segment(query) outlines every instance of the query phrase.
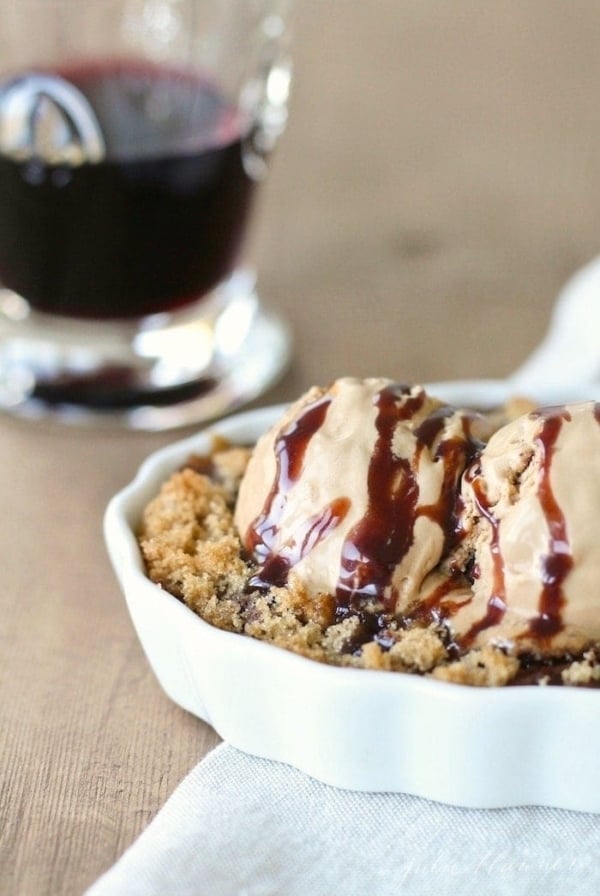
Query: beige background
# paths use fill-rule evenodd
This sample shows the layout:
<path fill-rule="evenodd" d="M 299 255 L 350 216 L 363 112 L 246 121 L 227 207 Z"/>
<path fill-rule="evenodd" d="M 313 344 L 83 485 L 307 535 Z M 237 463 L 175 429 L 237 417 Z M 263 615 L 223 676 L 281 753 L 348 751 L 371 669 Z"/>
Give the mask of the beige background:
<path fill-rule="evenodd" d="M 600 8 L 594 0 L 336 0 L 297 0 L 296 81 L 291 119 L 260 206 L 255 241 L 263 294 L 286 314 L 294 328 L 297 353 L 289 376 L 265 401 L 290 398 L 310 384 L 348 373 L 387 375 L 406 380 L 506 375 L 528 354 L 544 332 L 556 292 L 568 274 L 600 247 Z M 142 830 L 185 773 L 217 741 L 214 731 L 170 704 L 153 679 L 135 637 L 103 548 L 100 519 L 108 498 L 131 477 L 142 457 L 174 437 L 67 430 L 0 420 L 0 891 L 4 894 L 76 894 L 95 879 Z"/>

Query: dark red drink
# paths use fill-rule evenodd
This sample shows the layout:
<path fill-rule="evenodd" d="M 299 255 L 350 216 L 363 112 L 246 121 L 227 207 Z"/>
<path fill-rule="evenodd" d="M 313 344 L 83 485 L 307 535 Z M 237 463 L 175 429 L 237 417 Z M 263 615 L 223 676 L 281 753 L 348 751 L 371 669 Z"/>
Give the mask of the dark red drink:
<path fill-rule="evenodd" d="M 54 73 L 76 87 L 90 104 L 107 149 L 101 161 L 76 164 L 49 161 L 36 154 L 24 159 L 0 155 L 0 281 L 40 311 L 77 317 L 104 318 L 137 317 L 178 308 L 206 294 L 231 271 L 236 262 L 253 192 L 253 181 L 244 169 L 242 144 L 246 136 L 238 115 L 213 83 L 175 70 L 145 64 L 110 62 L 60 70 Z"/>

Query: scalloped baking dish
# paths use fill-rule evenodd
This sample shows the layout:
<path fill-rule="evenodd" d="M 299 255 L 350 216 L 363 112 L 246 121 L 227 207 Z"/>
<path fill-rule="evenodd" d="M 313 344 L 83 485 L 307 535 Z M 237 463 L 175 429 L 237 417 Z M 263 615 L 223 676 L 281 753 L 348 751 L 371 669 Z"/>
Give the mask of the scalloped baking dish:
<path fill-rule="evenodd" d="M 214 432 L 234 442 L 253 442 L 284 411 L 282 406 L 241 413 L 153 454 L 142 465 L 134 480 L 111 500 L 105 515 L 105 538 L 114 570 L 123 590 L 135 629 L 160 685 L 174 702 L 213 726 L 222 738 L 243 751 L 289 764 L 330 785 L 357 790 L 404 792 L 459 806 L 485 808 L 533 804 L 600 813 L 600 692 L 592 689 L 528 686 L 479 689 L 406 674 L 327 666 L 251 638 L 213 628 L 146 577 L 135 535 L 143 508 L 165 479 L 193 452 L 208 451 Z M 466 381 L 428 384 L 429 392 L 449 402 L 482 407 L 497 405 L 508 397 L 509 384 L 499 381 Z M 535 395 L 542 404 L 593 397 L 582 393 Z"/>

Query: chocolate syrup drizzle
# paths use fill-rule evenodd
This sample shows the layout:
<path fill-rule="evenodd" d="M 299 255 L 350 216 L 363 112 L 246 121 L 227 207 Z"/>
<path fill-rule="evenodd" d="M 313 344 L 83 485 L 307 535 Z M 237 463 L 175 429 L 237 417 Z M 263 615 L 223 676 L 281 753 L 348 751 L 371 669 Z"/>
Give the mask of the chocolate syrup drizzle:
<path fill-rule="evenodd" d="M 419 508 L 418 515 L 427 517 L 439 525 L 444 535 L 444 545 L 442 555 L 446 556 L 459 540 L 460 532 L 458 520 L 460 498 L 458 488 L 460 474 L 478 455 L 484 447 L 483 443 L 474 437 L 471 431 L 471 424 L 477 418 L 476 414 L 462 412 L 462 436 L 440 440 L 433 456 L 434 460 L 443 462 L 443 479 L 438 501 L 432 505 L 425 505 Z M 443 430 L 446 421 L 457 412 L 453 407 L 444 406 L 435 410 L 415 431 L 420 454 L 424 447 L 430 451 Z"/>
<path fill-rule="evenodd" d="M 347 536 L 342 547 L 340 572 L 335 596 L 339 607 L 355 607 L 366 599 L 383 599 L 385 590 L 399 561 L 408 551 L 412 544 L 419 490 L 415 474 L 408 459 L 396 457 L 392 449 L 393 433 L 399 421 L 409 419 L 422 407 L 425 399 L 424 391 L 411 396 L 409 387 L 404 385 L 390 385 L 379 391 L 374 400 L 377 410 L 375 425 L 378 433 L 369 466 L 367 479 L 368 503 L 366 512 Z"/>
<path fill-rule="evenodd" d="M 504 563 L 500 547 L 499 531 L 500 525 L 491 508 L 481 478 L 481 466 L 477 461 L 464 474 L 465 481 L 471 485 L 472 492 L 478 514 L 487 521 L 490 528 L 490 551 L 492 562 L 492 587 L 484 617 L 473 625 L 461 639 L 462 645 L 469 645 L 481 631 L 500 623 L 506 612 L 506 594 L 504 570 Z"/>
<path fill-rule="evenodd" d="M 339 497 L 324 506 L 320 511 L 308 518 L 290 540 L 280 547 L 279 552 L 271 552 L 264 562 L 258 574 L 252 577 L 248 583 L 251 588 L 263 588 L 267 586 L 282 586 L 286 584 L 290 570 L 306 556 L 342 522 L 350 509 L 351 503 L 347 497 Z"/>
<path fill-rule="evenodd" d="M 550 468 L 557 440 L 564 422 L 572 420 L 569 412 L 564 408 L 560 410 L 556 409 L 540 410 L 533 415 L 543 420 L 542 428 L 536 439 L 542 455 L 541 474 L 538 495 L 548 524 L 550 537 L 548 553 L 542 558 L 542 588 L 538 609 L 539 615 L 531 621 L 529 628 L 532 635 L 542 639 L 551 637 L 563 629 L 562 610 L 565 603 L 563 584 L 573 565 L 573 561 L 565 517 L 554 495 L 550 481 Z"/>
<path fill-rule="evenodd" d="M 339 618 L 347 608 L 357 609 L 369 599 L 379 601 L 387 613 L 394 613 L 397 596 L 391 587 L 394 571 L 413 545 L 415 523 L 420 516 L 427 517 L 439 525 L 444 535 L 446 552 L 454 544 L 457 531 L 456 517 L 458 472 L 483 447 L 471 434 L 471 421 L 475 415 L 464 414 L 462 421 L 462 433 L 455 437 L 439 439 L 447 420 L 456 413 L 456 409 L 443 406 L 435 409 L 414 431 L 417 447 L 414 464 L 409 459 L 397 457 L 393 451 L 393 436 L 398 423 L 412 418 L 423 406 L 426 396 L 422 391 L 412 395 L 409 386 L 388 386 L 379 392 L 375 399 L 378 412 L 375 424 L 378 434 L 368 473 L 368 505 L 366 513 L 349 534 L 342 549 L 341 570 L 336 593 Z M 433 459 L 443 464 L 443 475 L 440 496 L 434 504 L 419 506 L 418 466 L 421 453 L 426 449 L 430 452 L 439 438 Z"/>
<path fill-rule="evenodd" d="M 538 615 L 530 621 L 527 634 L 542 643 L 563 630 L 562 612 L 565 602 L 563 587 L 566 578 L 573 566 L 573 561 L 565 517 L 555 497 L 550 480 L 550 472 L 556 444 L 564 423 L 572 418 L 566 407 L 552 407 L 532 412 L 532 417 L 543 421 L 534 441 L 538 449 L 541 462 L 538 486 L 538 496 L 549 530 L 548 552 L 541 558 L 541 589 L 538 607 Z M 480 632 L 501 622 L 507 608 L 504 562 L 501 552 L 499 534 L 500 523 L 490 505 L 482 483 L 480 466 L 476 462 L 465 474 L 465 479 L 470 482 L 478 513 L 488 521 L 491 533 L 490 549 L 492 560 L 492 586 L 485 615 L 461 639 L 461 646 L 468 647 Z M 596 418 L 600 421 L 596 404 L 595 409 Z"/>
<path fill-rule="evenodd" d="M 265 588 L 285 585 L 290 569 L 345 518 L 350 505 L 349 499 L 338 498 L 308 520 L 302 530 L 293 541 L 276 550 L 276 542 L 289 493 L 301 475 L 308 446 L 313 437 L 323 424 L 332 398 L 324 397 L 308 405 L 296 420 L 292 421 L 277 437 L 274 448 L 276 457 L 276 474 L 260 515 L 251 523 L 245 535 L 244 544 L 247 550 L 256 557 L 261 567 L 258 573 L 250 579 L 249 588 Z"/>

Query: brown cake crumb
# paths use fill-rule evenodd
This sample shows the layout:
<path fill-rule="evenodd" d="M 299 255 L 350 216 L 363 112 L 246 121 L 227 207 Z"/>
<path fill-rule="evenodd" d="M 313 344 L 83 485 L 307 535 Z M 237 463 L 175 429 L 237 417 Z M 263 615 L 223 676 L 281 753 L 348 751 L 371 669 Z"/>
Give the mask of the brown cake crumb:
<path fill-rule="evenodd" d="M 145 510 L 139 535 L 140 545 L 149 577 L 213 624 L 238 631 L 242 628 L 238 604 L 233 598 L 243 592 L 248 578 L 248 567 L 241 555 L 241 546 L 233 525 L 232 507 L 235 496 L 234 477 L 230 476 L 221 483 L 191 467 L 187 467 L 171 476 Z M 227 459 L 215 455 L 215 465 L 227 470 Z M 239 461 L 236 453 L 233 462 Z"/>
<path fill-rule="evenodd" d="M 519 663 L 518 658 L 506 655 L 498 648 L 487 646 L 480 649 L 474 649 L 465 654 L 465 656 L 449 664 L 436 667 L 431 673 L 432 677 L 442 680 L 467 685 L 493 687 L 506 685 L 515 677 L 519 669 Z"/>
<path fill-rule="evenodd" d="M 562 679 L 564 684 L 571 685 L 588 686 L 596 682 L 600 682 L 600 665 L 596 651 L 592 650 L 585 653 L 581 661 L 575 661 L 562 671 Z"/>
<path fill-rule="evenodd" d="M 429 628 L 425 629 L 415 628 L 404 631 L 402 635 L 390 649 L 390 654 L 392 661 L 392 667 L 423 672 L 428 672 L 440 663 L 444 662 L 447 658 L 447 651 L 439 634 Z"/>

